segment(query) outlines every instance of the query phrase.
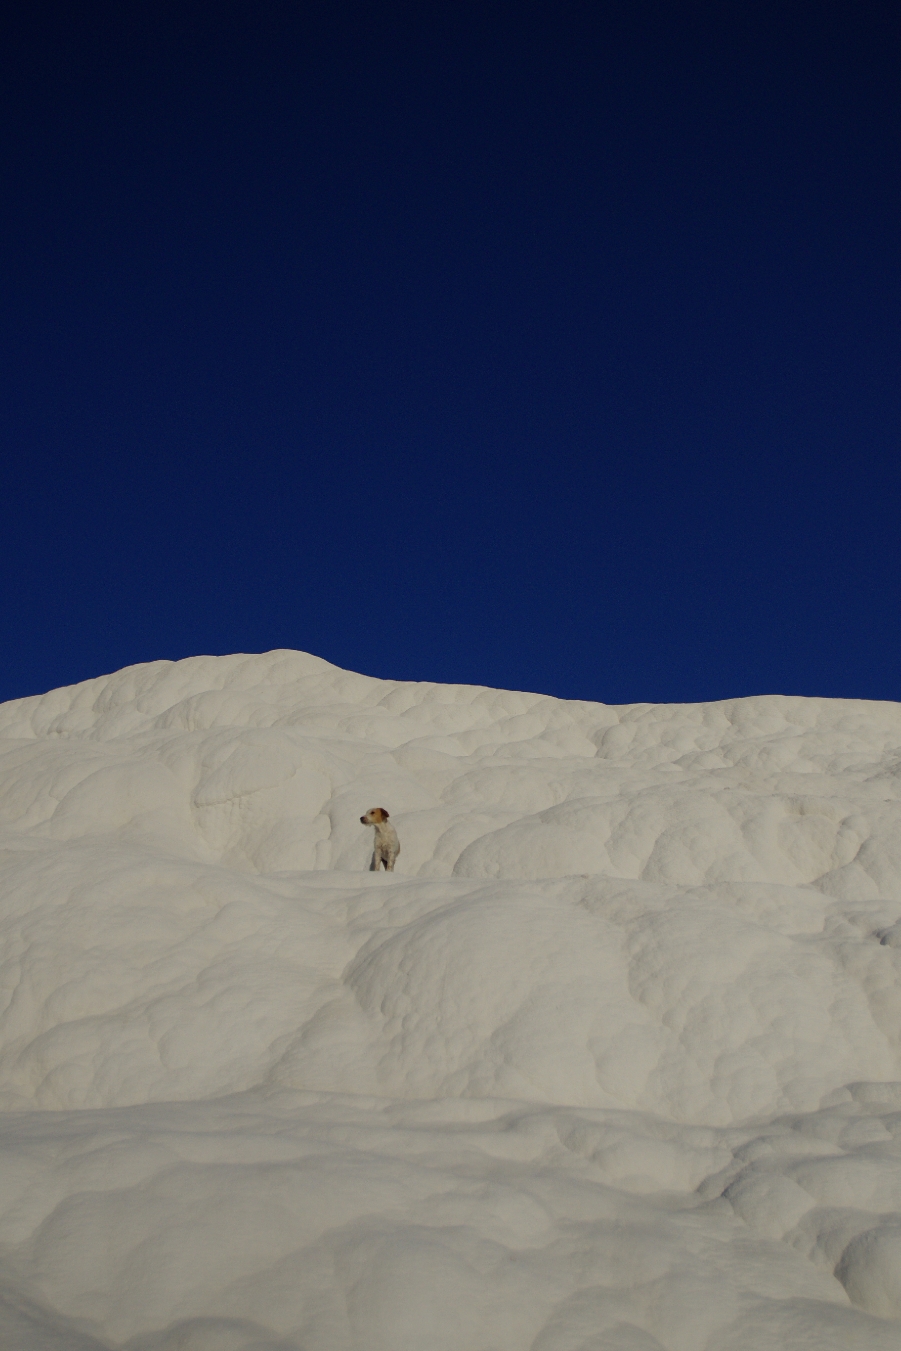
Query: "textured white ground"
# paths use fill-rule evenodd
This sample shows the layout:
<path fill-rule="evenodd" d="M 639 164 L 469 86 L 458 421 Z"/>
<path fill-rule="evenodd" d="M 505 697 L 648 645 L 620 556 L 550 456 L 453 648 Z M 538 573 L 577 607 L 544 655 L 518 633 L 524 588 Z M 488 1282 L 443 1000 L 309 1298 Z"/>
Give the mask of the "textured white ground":
<path fill-rule="evenodd" d="M 370 680 L 298 652 L 153 663 L 0 708 L 0 1344 L 4 1351 L 713 1351 L 899 1351 L 901 1326 L 901 705 L 769 696 L 704 705 L 612 707 L 495 690 Z M 374 804 L 389 808 L 403 844 L 396 874 L 366 872 L 373 837 L 357 818 Z"/>

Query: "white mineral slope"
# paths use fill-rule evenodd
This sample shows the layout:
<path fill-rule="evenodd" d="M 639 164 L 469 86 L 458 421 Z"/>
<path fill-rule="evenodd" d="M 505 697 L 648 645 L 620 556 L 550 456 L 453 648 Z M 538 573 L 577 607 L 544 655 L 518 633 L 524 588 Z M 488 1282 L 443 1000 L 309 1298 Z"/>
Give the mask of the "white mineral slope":
<path fill-rule="evenodd" d="M 613 707 L 489 689 L 371 680 L 298 652 L 154 663 L 0 707 L 0 1345 L 16 1351 L 881 1351 L 901 1345 L 901 705 L 764 696 L 705 705 Z M 395 875 L 367 873 L 372 837 L 358 819 L 373 804 L 389 808 L 403 845 Z"/>

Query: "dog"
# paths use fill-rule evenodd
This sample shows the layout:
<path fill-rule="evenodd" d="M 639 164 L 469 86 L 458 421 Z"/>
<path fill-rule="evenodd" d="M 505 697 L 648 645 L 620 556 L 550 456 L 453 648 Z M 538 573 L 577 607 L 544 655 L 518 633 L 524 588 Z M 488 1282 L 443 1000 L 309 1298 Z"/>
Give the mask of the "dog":
<path fill-rule="evenodd" d="M 389 824 L 389 813 L 383 808 L 377 807 L 367 811 L 360 819 L 361 824 L 375 827 L 375 845 L 370 870 L 378 872 L 380 863 L 383 863 L 386 871 L 393 871 L 396 859 L 400 851 L 400 846 L 397 834 L 393 826 Z"/>

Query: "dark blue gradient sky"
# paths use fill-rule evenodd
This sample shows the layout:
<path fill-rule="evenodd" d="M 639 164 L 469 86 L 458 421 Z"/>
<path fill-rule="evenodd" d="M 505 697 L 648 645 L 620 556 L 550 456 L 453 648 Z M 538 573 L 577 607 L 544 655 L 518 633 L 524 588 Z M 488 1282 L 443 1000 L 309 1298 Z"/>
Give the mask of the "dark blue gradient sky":
<path fill-rule="evenodd" d="M 524 688 L 609 702 L 699 700 L 764 692 L 901 699 L 899 508 L 901 501 L 901 115 L 898 102 L 901 8 L 895 3 L 377 3 L 35 3 L 8 18 L 2 37 L 3 280 L 2 698 L 12 698 L 154 658 L 297 647 L 371 675 Z"/>

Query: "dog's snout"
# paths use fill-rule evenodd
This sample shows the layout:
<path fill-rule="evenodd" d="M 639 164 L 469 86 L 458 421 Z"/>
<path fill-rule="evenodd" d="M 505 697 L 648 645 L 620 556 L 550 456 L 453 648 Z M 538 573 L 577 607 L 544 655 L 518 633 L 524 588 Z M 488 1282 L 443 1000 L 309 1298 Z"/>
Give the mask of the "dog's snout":
<path fill-rule="evenodd" d="M 360 820 L 362 825 L 363 824 L 367 824 L 365 816 L 361 816 Z"/>

